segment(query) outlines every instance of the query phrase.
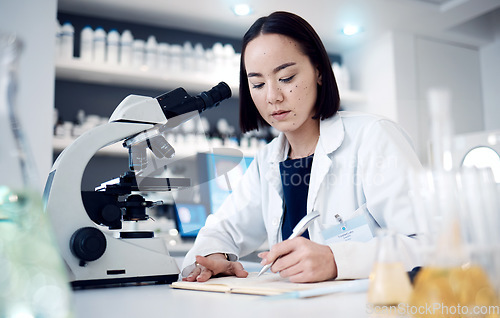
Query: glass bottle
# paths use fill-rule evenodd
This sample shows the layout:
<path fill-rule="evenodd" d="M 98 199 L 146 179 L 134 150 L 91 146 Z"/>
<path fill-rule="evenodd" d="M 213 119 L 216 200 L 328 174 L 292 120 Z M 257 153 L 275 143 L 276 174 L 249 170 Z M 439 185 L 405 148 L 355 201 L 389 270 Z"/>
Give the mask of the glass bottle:
<path fill-rule="evenodd" d="M 71 292 L 65 267 L 55 243 L 48 219 L 44 211 L 34 162 L 20 123 L 15 101 L 18 65 L 18 59 L 22 49 L 21 41 L 13 34 L 0 32 L 0 133 L 1 137 L 0 142 L 0 232 L 0 317 L 55 317 L 72 317 Z"/>

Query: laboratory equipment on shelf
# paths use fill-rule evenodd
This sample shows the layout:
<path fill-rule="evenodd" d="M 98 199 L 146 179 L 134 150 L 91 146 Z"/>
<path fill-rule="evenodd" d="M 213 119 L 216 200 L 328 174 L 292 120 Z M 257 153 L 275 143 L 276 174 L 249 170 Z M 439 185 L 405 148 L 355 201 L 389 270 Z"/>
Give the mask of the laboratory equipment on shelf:
<path fill-rule="evenodd" d="M 170 256 L 162 239 L 155 237 L 153 232 L 127 231 L 120 232 L 117 238 L 114 231 L 122 229 L 122 221 L 140 221 L 147 220 L 146 208 L 154 206 L 156 203 L 144 199 L 140 192 L 170 190 L 190 186 L 190 180 L 183 178 L 163 178 L 151 177 L 146 173 L 148 165 L 147 149 L 151 150 L 156 158 L 170 158 L 175 154 L 175 150 L 166 140 L 163 134 L 203 111 L 218 105 L 221 101 L 231 96 L 231 91 L 227 83 L 221 82 L 210 90 L 191 97 L 182 87 L 154 98 L 134 95 L 130 95 L 121 102 L 112 114 L 108 123 L 97 127 L 81 135 L 61 153 L 55 162 L 47 180 L 44 196 L 47 212 L 50 217 L 61 253 L 67 265 L 73 287 L 80 287 L 140 282 L 170 283 L 178 278 L 179 270 L 174 259 Z M 109 182 L 104 183 L 93 191 L 82 191 L 81 183 L 86 165 L 99 149 L 122 140 L 129 153 L 129 170 L 120 177 Z"/>

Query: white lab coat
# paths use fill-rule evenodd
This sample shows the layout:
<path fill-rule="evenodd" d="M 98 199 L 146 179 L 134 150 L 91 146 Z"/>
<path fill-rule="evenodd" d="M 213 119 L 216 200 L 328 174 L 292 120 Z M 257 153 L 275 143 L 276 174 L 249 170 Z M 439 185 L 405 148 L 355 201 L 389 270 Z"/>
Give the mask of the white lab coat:
<path fill-rule="evenodd" d="M 408 270 L 419 264 L 416 240 L 407 236 L 416 233 L 408 191 L 407 175 L 410 170 L 420 167 L 420 163 L 405 132 L 396 124 L 389 120 L 373 115 L 350 112 L 338 112 L 334 117 L 320 122 L 320 137 L 314 153 L 307 203 L 307 213 L 319 210 L 320 216 L 309 228 L 310 240 L 322 244 L 326 244 L 321 231 L 340 223 L 334 216 L 340 214 L 345 221 L 360 213 L 366 213 L 372 227 L 388 228 L 397 232 L 407 251 L 400 255 Z M 209 216 L 205 226 L 201 229 L 193 247 L 186 255 L 182 268 L 182 276 L 186 276 L 194 269 L 195 255 L 207 255 L 219 252 L 228 254 L 231 261 L 257 250 L 267 239 L 270 247 L 281 241 L 281 226 L 283 210 L 283 193 L 278 163 L 286 159 L 289 145 L 284 134 L 280 134 L 256 155 L 240 183 L 216 213 Z M 338 278 L 367 278 L 371 269 L 377 249 L 376 237 L 366 242 L 352 241 L 328 244 L 334 254 L 338 271 Z M 356 210 L 366 203 L 367 212 Z"/>

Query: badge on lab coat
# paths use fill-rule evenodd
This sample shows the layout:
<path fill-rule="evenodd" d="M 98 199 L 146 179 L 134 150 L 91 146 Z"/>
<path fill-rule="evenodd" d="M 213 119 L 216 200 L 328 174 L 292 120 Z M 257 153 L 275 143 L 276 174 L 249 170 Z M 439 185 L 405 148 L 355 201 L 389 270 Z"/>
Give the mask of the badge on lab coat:
<path fill-rule="evenodd" d="M 361 242 L 365 242 L 370 240 L 374 237 L 367 220 L 366 215 L 362 214 L 345 221 L 344 222 L 338 214 L 336 217 L 339 222 L 340 223 L 326 229 L 321 232 L 327 244 L 338 242 L 353 241 Z"/>

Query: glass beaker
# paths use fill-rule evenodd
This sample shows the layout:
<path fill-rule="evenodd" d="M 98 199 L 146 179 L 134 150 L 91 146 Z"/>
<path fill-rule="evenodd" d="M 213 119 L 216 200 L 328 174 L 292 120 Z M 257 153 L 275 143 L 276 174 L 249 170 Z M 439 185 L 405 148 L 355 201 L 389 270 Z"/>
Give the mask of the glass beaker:
<path fill-rule="evenodd" d="M 0 188 L 0 317 L 72 317 L 71 294 L 65 267 L 55 243 L 48 219 L 43 210 L 43 205 L 33 158 L 21 125 L 16 103 L 18 65 L 22 44 L 18 37 L 13 34 L 0 32 Z"/>

